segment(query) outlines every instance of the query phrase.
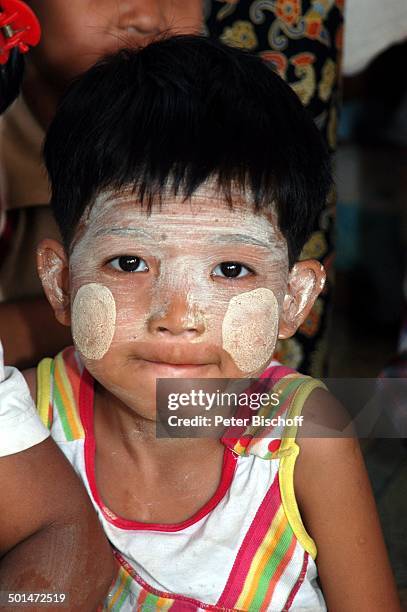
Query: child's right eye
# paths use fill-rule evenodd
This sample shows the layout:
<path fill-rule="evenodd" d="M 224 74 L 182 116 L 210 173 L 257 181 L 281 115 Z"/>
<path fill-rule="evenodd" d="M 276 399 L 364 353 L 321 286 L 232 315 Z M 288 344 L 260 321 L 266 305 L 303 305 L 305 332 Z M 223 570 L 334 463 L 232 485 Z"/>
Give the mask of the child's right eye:
<path fill-rule="evenodd" d="M 147 272 L 149 269 L 147 263 L 142 259 L 138 257 L 134 256 L 129 256 L 125 255 L 125 256 L 116 257 L 107 263 L 116 270 L 123 272 Z"/>

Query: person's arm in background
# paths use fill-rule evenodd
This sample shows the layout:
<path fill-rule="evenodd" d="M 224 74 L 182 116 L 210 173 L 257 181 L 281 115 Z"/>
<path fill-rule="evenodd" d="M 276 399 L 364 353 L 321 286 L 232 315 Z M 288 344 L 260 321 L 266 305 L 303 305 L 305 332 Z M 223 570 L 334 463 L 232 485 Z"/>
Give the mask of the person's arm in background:
<path fill-rule="evenodd" d="M 51 438 L 22 452 L 0 458 L 0 592 L 2 596 L 0 607 L 7 606 L 8 595 L 14 592 L 35 593 L 53 593 L 66 595 L 65 604 L 67 610 L 89 612 L 94 611 L 106 595 L 114 575 L 115 567 L 112 553 L 83 485 Z"/>
<path fill-rule="evenodd" d="M 31 367 L 39 362 L 43 357 L 56 355 L 62 348 L 72 343 L 70 330 L 57 322 L 46 297 L 41 297 L 0 304 L 0 336 L 3 342 L 6 364 L 12 364 L 21 369 Z"/>
<path fill-rule="evenodd" d="M 26 593 L 41 592 L 66 593 L 67 610 L 82 610 L 88 612 L 95 609 L 106 594 L 115 571 L 112 553 L 84 487 L 68 462 L 50 437 L 35 411 L 28 387 L 21 373 L 14 368 L 4 368 L 0 343 L 0 586 L 0 609 L 7 605 L 8 594 L 17 591 Z"/>

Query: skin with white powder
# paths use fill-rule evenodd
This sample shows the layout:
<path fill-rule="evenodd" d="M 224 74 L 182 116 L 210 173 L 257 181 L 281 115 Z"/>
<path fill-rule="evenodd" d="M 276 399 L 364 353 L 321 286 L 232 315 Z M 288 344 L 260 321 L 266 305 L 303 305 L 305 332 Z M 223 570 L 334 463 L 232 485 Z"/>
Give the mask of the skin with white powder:
<path fill-rule="evenodd" d="M 260 288 L 255 290 L 237 295 L 231 299 L 222 325 L 223 347 L 232 357 L 242 372 L 249 373 L 258 370 L 269 358 L 275 347 L 278 331 L 279 312 L 276 297 L 270 289 Z"/>
<path fill-rule="evenodd" d="M 273 205 L 268 211 L 255 212 L 249 199 L 240 193 L 233 194 L 232 209 L 213 182 L 209 181 L 198 189 L 190 199 L 167 193 L 160 206 L 154 202 L 149 215 L 129 188 L 118 192 L 103 192 L 85 212 L 78 226 L 69 256 L 69 290 L 72 297 L 71 312 L 74 341 L 85 365 L 94 378 L 117 399 L 144 416 L 150 415 L 157 378 L 236 378 L 258 376 L 272 359 L 278 331 L 278 322 L 287 290 L 288 270 L 287 243 L 277 226 L 277 217 Z M 169 368 L 173 364 L 189 364 L 190 370 Z"/>
<path fill-rule="evenodd" d="M 96 360 L 101 359 L 109 349 L 114 335 L 116 318 L 116 309 L 114 297 L 109 289 L 102 285 L 96 283 L 92 283 L 81 286 L 75 297 L 72 308 L 72 332 L 74 341 L 77 347 L 80 351 L 87 359 Z"/>

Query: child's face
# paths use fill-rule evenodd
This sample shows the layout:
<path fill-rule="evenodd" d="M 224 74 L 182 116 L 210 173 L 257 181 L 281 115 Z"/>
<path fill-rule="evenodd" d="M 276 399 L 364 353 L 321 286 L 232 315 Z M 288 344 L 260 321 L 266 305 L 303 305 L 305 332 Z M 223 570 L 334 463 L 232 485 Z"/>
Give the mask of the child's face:
<path fill-rule="evenodd" d="M 90 67 L 99 57 L 117 50 L 125 45 L 144 44 L 159 33 L 169 29 L 179 32 L 198 32 L 202 26 L 202 0 L 28 0 L 28 4 L 33 8 L 41 23 L 43 34 L 41 44 L 30 53 L 29 59 L 46 78 L 63 83 Z"/>
<path fill-rule="evenodd" d="M 239 378 L 259 375 L 271 360 L 278 335 L 291 335 L 309 304 L 320 291 L 319 264 L 300 278 L 293 272 L 289 275 L 286 241 L 278 229 L 274 213 L 255 214 L 250 204 L 236 197 L 232 211 L 211 184 L 206 184 L 188 202 L 172 196 L 165 197 L 161 210 L 154 204 L 150 217 L 140 207 L 131 193 L 103 193 L 80 223 L 72 247 L 68 270 L 62 271 L 63 251 L 45 243 L 40 250 L 40 272 L 51 303 L 56 296 L 64 323 L 71 322 L 74 340 L 88 370 L 102 385 L 127 404 L 148 414 L 154 399 L 156 378 Z M 52 280 L 52 274 L 59 274 L 57 283 Z M 298 296 L 292 297 L 293 290 L 300 292 Z"/>

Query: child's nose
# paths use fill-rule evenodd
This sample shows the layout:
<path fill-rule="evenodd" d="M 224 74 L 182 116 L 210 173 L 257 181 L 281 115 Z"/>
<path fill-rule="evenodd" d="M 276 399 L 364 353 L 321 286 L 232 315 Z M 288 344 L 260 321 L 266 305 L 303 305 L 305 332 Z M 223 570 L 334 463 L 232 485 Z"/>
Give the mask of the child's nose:
<path fill-rule="evenodd" d="M 167 307 L 159 312 L 153 313 L 148 322 L 149 332 L 154 334 L 163 335 L 185 336 L 187 339 L 191 339 L 204 333 L 205 329 L 205 323 L 203 314 L 196 308 L 189 308 L 186 300 L 179 296 L 175 296 Z"/>
<path fill-rule="evenodd" d="M 162 4 L 161 0 L 120 0 L 117 4 L 119 12 L 119 25 L 120 29 L 125 30 L 128 34 L 132 34 L 136 36 L 154 36 L 165 30 L 169 26 L 166 22 L 166 17 L 162 9 Z"/>

